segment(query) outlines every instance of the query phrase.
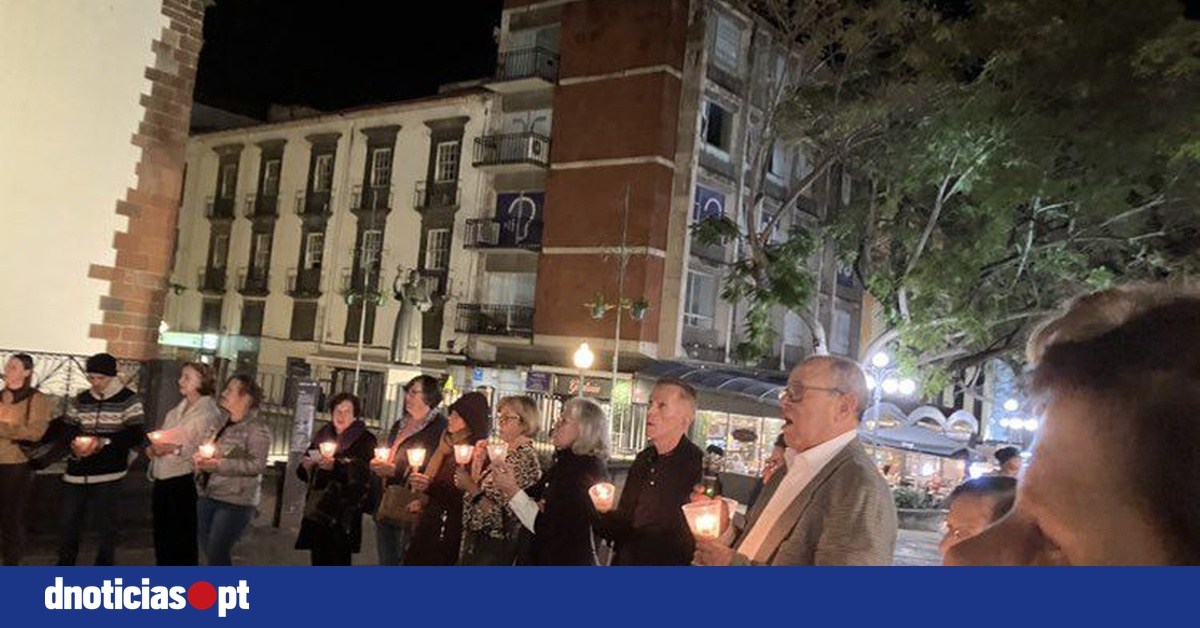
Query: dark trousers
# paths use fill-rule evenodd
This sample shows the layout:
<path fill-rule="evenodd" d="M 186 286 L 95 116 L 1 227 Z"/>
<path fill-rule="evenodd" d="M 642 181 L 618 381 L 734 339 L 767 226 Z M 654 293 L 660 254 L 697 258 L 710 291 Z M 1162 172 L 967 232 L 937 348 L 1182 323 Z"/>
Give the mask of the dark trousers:
<path fill-rule="evenodd" d="M 120 480 L 95 484 L 80 484 L 64 483 L 62 521 L 57 566 L 75 566 L 86 517 L 91 511 L 93 526 L 98 538 L 98 549 L 95 561 L 96 566 L 113 566 L 118 536 L 116 510 L 120 489 Z"/>
<path fill-rule="evenodd" d="M 332 544 L 327 546 L 315 545 L 311 550 L 311 564 L 314 566 L 350 566 L 352 563 L 352 552 L 347 548 Z"/>
<path fill-rule="evenodd" d="M 198 566 L 197 492 L 193 476 L 189 475 L 154 481 L 152 491 L 153 532 L 156 564 L 160 566 Z"/>
<path fill-rule="evenodd" d="M 0 464 L 0 564 L 11 566 L 19 565 L 22 554 L 24 538 L 24 515 L 32 479 L 32 472 L 26 463 L 18 464 Z"/>

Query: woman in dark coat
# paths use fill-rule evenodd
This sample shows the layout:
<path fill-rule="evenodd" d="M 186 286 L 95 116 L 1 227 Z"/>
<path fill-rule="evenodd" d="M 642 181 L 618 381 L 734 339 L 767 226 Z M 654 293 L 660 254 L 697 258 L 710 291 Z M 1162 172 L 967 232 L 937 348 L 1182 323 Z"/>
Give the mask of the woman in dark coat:
<path fill-rule="evenodd" d="M 528 553 L 517 564 L 573 566 L 593 566 L 597 563 L 592 528 L 596 514 L 588 491 L 592 486 L 607 479 L 608 421 L 602 409 L 594 401 L 580 398 L 568 402 L 554 428 L 553 443 L 556 450 L 553 466 L 530 489 L 520 490 L 511 470 L 505 463 L 497 464 L 493 471 L 495 485 L 509 497 L 509 505 L 525 527 L 534 532 Z"/>
<path fill-rule="evenodd" d="M 446 430 L 424 473 L 413 472 L 409 481 L 413 490 L 425 493 L 428 502 L 414 501 L 409 506 L 420 510 L 420 517 L 404 560 L 404 565 L 421 566 L 450 566 L 458 564 L 463 525 L 463 491 L 454 484 L 456 465 L 454 445 L 472 445 L 488 437 L 490 424 L 490 410 L 485 395 L 471 391 L 450 405 Z"/>
<path fill-rule="evenodd" d="M 308 483 L 306 507 L 295 549 L 310 549 L 312 565 L 351 565 L 353 553 L 360 552 L 363 514 L 374 509 L 370 465 L 377 441 L 361 420 L 361 401 L 350 393 L 339 393 L 330 400 L 331 423 L 318 431 L 310 445 L 308 455 L 297 469 L 298 478 Z"/>

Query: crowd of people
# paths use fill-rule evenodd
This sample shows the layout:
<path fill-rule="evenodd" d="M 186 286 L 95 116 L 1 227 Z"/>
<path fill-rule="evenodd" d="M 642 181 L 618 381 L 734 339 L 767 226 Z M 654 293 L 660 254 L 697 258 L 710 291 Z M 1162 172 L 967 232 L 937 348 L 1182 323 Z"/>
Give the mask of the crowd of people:
<path fill-rule="evenodd" d="M 372 521 L 380 565 L 598 565 L 598 544 L 611 544 L 605 560 L 614 565 L 891 565 L 897 538 L 897 513 L 890 488 L 856 434 L 869 397 L 866 376 L 855 361 L 816 355 L 792 369 L 779 403 L 785 426 L 741 517 L 705 483 L 705 452 L 686 436 L 696 415 L 696 391 L 684 380 L 660 379 L 651 392 L 644 428 L 649 445 L 634 459 L 620 492 L 609 481 L 609 422 L 601 406 L 586 397 L 566 402 L 552 432 L 553 458 L 544 469 L 532 441 L 542 420 L 535 400 L 519 395 L 497 400 L 494 424 L 487 396 L 471 391 L 444 408 L 440 382 L 428 375 L 415 376 L 405 387 L 404 412 L 381 441 L 363 423 L 361 400 L 346 392 L 329 399 L 330 423 L 318 429 L 295 474 L 308 488 L 296 549 L 310 551 L 313 565 L 348 565 L 362 548 L 364 519 Z M 1043 428 L 1027 465 L 1016 450 L 998 450 L 999 473 L 966 481 L 950 493 L 941 550 L 948 565 L 1200 564 L 1199 423 L 1191 413 L 1200 399 L 1200 292 L 1187 286 L 1132 285 L 1082 297 L 1040 327 L 1028 342 L 1028 390 L 1043 415 Z M 0 552 L 6 566 L 21 563 L 22 529 L 34 465 L 65 457 L 58 565 L 74 565 L 88 517 L 98 539 L 97 566 L 114 564 L 118 532 L 116 516 L 121 483 L 138 451 L 150 458 L 154 547 L 159 565 L 227 565 L 259 506 L 271 435 L 257 411 L 263 392 L 249 375 L 229 377 L 217 400 L 214 373 L 205 363 L 186 363 L 178 380 L 182 400 L 149 432 L 139 396 L 119 381 L 115 357 L 101 353 L 86 360 L 88 389 L 71 399 L 65 415 L 54 419 L 52 402 L 32 384 L 33 358 L 16 353 L 4 365 L 4 390 L 0 392 Z M 718 507 L 717 527 L 702 531 L 683 511 L 700 503 Z"/>

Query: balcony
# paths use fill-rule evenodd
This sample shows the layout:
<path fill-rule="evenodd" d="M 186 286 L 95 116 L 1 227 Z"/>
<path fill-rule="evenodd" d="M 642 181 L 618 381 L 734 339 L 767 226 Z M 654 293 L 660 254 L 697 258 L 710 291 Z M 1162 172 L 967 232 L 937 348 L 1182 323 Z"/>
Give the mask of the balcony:
<path fill-rule="evenodd" d="M 278 217 L 278 195 L 256 194 L 246 195 L 243 211 L 243 216 L 250 220 L 272 220 Z"/>
<path fill-rule="evenodd" d="M 295 195 L 295 205 L 294 210 L 297 216 L 304 220 L 325 221 L 332 215 L 332 190 L 314 191 L 298 190 Z"/>
<path fill-rule="evenodd" d="M 418 211 L 424 211 L 433 209 L 450 208 L 458 207 L 460 200 L 460 189 L 457 181 L 437 182 L 418 181 L 415 185 L 413 207 Z"/>
<path fill-rule="evenodd" d="M 392 186 L 368 186 L 358 185 L 353 188 L 351 199 L 351 211 L 356 213 L 389 212 L 392 204 Z"/>
<path fill-rule="evenodd" d="M 288 295 L 294 298 L 315 298 L 321 296 L 320 287 L 321 270 L 319 267 L 300 269 L 293 267 L 288 270 L 288 278 L 287 289 Z"/>
<path fill-rule="evenodd" d="M 235 216 L 235 207 L 236 203 L 234 197 L 227 197 L 215 198 L 210 196 L 206 200 L 205 217 L 213 221 L 231 221 Z"/>
<path fill-rule="evenodd" d="M 268 273 L 266 268 L 253 268 L 247 269 L 243 268 L 239 274 L 239 292 L 245 296 L 265 296 L 269 293 L 268 278 Z"/>
<path fill-rule="evenodd" d="M 533 332 L 532 327 L 534 308 L 529 306 L 494 304 L 459 304 L 457 309 L 456 330 L 461 333 L 501 336 L 532 337 Z"/>
<path fill-rule="evenodd" d="M 500 250 L 540 251 L 542 247 L 542 229 L 543 225 L 541 221 L 529 221 L 521 222 L 511 219 L 502 221 L 494 218 L 470 219 L 466 221 L 464 248 Z"/>
<path fill-rule="evenodd" d="M 559 55 L 553 51 L 540 47 L 532 47 L 507 51 L 499 54 L 495 80 L 487 85 L 488 89 L 498 93 L 505 94 L 548 89 L 557 84 L 559 68 Z"/>
<path fill-rule="evenodd" d="M 225 292 L 226 282 L 226 270 L 223 268 L 203 268 L 198 271 L 197 287 L 200 292 L 210 294 L 220 294 Z"/>
<path fill-rule="evenodd" d="M 550 141 L 548 137 L 535 133 L 522 133 L 495 135 L 476 138 L 474 143 L 473 166 L 480 168 L 485 168 L 493 172 L 539 171 L 549 167 Z"/>

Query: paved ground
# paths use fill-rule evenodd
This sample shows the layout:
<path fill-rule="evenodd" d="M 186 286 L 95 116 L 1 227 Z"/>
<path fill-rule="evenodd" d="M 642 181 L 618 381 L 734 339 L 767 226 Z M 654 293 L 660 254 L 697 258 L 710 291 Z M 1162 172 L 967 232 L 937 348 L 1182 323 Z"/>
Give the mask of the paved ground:
<path fill-rule="evenodd" d="M 269 519 L 257 521 L 249 534 L 235 550 L 235 565 L 309 565 L 309 552 L 292 549 L 297 534 L 294 530 L 274 529 Z M 942 564 L 937 547 L 940 536 L 932 532 L 900 530 L 894 559 L 897 566 L 934 566 Z M 154 565 L 154 555 L 148 530 L 128 534 L 118 552 L 118 562 L 123 565 Z M 364 527 L 364 551 L 355 556 L 354 565 L 377 565 L 373 526 L 369 522 Z M 54 551 L 49 538 L 32 548 L 33 553 L 25 558 L 24 565 L 52 565 L 55 561 Z M 95 553 L 93 544 L 85 543 L 80 553 L 80 564 L 89 564 Z"/>

